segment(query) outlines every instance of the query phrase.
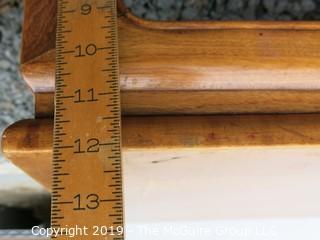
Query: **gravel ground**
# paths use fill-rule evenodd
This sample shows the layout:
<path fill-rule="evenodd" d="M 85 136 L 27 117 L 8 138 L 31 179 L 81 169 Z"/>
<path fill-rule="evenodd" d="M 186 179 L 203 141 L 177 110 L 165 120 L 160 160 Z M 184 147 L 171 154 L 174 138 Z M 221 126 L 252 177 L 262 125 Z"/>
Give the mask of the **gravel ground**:
<path fill-rule="evenodd" d="M 274 19 L 279 20 L 295 20 L 304 19 L 311 20 L 320 19 L 320 0 L 125 0 L 125 2 L 132 10 L 137 15 L 148 19 L 175 20 L 207 19 L 224 20 L 236 20 L 245 19 L 252 20 L 257 19 L 270 20 Z"/>
<path fill-rule="evenodd" d="M 0 135 L 6 126 L 22 118 L 30 118 L 33 114 L 33 98 L 31 93 L 26 84 L 22 81 L 18 72 L 20 42 L 22 6 L 20 1 L 0 1 Z M 1 162 L 1 156 L 0 158 L 0 164 Z"/>

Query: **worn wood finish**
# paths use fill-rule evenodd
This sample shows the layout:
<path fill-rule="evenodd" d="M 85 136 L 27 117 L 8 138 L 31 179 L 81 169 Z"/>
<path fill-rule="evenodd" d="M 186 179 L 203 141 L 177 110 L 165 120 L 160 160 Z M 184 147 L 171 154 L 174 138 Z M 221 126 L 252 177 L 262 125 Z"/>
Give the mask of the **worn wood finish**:
<path fill-rule="evenodd" d="M 48 0 L 24 0 L 24 11 L 23 34 L 22 42 L 21 61 L 23 63 L 25 63 L 40 56 L 55 47 L 56 18 L 57 6 L 56 1 Z"/>
<path fill-rule="evenodd" d="M 34 122 L 34 120 L 27 120 L 25 121 L 21 121 L 16 123 L 10 127 L 3 133 L 2 140 L 2 152 L 6 157 L 29 175 L 36 179 L 39 183 L 46 183 L 46 187 L 51 186 L 51 174 L 46 169 L 51 168 L 52 152 L 53 130 L 53 119 L 46 123 L 42 120 L 41 122 Z M 48 125 L 50 129 L 48 132 Z"/>
<path fill-rule="evenodd" d="M 204 148 L 247 147 L 264 147 L 271 146 L 291 147 L 314 146 L 319 147 L 320 143 L 320 115 L 314 114 L 308 114 L 304 115 L 281 115 L 215 116 L 191 116 L 127 117 L 123 118 L 123 137 L 122 139 L 124 152 L 131 151 L 139 151 L 155 149 L 198 149 L 197 152 Z M 5 156 L 49 189 L 51 185 L 49 176 L 51 171 L 52 147 L 52 138 L 53 124 L 52 119 L 40 119 L 36 120 L 27 120 L 16 123 L 7 129 L 4 134 L 2 144 L 2 148 Z"/>
<path fill-rule="evenodd" d="M 123 109 L 128 114 L 209 113 L 222 113 L 229 112 L 242 113 L 252 112 L 256 113 L 271 112 L 319 112 L 318 102 L 320 85 L 320 59 L 320 23 L 314 22 L 160 22 L 146 21 L 133 16 L 122 4 L 119 11 L 119 30 L 121 87 L 124 99 L 127 95 L 130 102 L 124 101 Z M 55 1 L 43 0 L 25 0 L 26 7 L 22 64 L 22 74 L 35 93 L 53 94 L 54 89 L 54 35 L 53 28 L 55 16 Z M 50 116 L 50 102 L 37 101 L 38 115 Z M 145 97 L 153 95 L 157 91 L 157 100 L 146 101 Z M 37 6 L 46 6 L 50 6 L 42 11 L 30 11 Z M 168 94 L 175 104 L 171 104 L 166 101 Z M 225 90 L 224 94 L 213 92 Z M 173 90 L 180 93 L 172 95 Z M 166 102 L 167 106 L 161 103 Z"/>

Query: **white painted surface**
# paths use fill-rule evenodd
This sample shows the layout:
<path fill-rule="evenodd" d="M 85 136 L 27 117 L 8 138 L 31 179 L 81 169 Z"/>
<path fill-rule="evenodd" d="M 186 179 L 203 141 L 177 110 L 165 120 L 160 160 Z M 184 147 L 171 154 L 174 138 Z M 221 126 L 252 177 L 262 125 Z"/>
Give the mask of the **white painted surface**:
<path fill-rule="evenodd" d="M 182 222 L 164 222 L 156 224 L 129 224 L 126 234 L 126 240 L 209 240 L 320 240 L 320 235 L 319 231 L 320 227 L 320 219 L 306 218 L 304 219 L 252 219 L 226 220 Z"/>
<path fill-rule="evenodd" d="M 47 197 L 48 193 L 44 190 L 42 186 L 36 182 L 22 171 L 12 164 L 5 161 L 0 163 L 0 205 L 25 207 L 32 206 Z"/>
<path fill-rule="evenodd" d="M 249 148 L 251 149 L 205 150 L 158 150 L 139 152 L 132 150 L 124 153 L 124 167 L 127 240 L 181 240 L 227 240 L 231 239 L 268 240 L 316 240 L 320 239 L 320 149 L 312 148 L 290 149 L 276 149 L 272 148 L 262 149 Z M 0 165 L 0 200 L 8 200 L 9 196 L 18 196 L 7 194 L 26 190 L 32 196 L 43 191 L 40 186 L 24 175 L 21 171 L 10 165 Z"/>
<path fill-rule="evenodd" d="M 130 151 L 124 154 L 125 164 L 124 163 L 125 188 L 126 220 L 128 228 L 128 240 L 142 239 L 140 226 L 149 223 L 149 230 L 153 224 L 163 230 L 158 234 L 148 234 L 143 239 L 176 239 L 288 239 L 320 239 L 320 149 L 312 148 L 290 149 L 277 149 L 267 148 L 261 149 L 249 148 L 251 149 L 205 150 L 183 150 L 179 151 L 165 150 L 140 152 Z M 214 233 L 221 227 L 241 229 L 254 229 L 256 225 L 271 231 L 276 229 L 272 236 L 232 236 L 228 233 L 223 236 L 218 236 Z M 213 233 L 207 238 L 203 236 L 175 236 L 166 231 L 162 226 L 169 226 L 179 229 L 185 225 L 189 231 L 203 227 Z"/>

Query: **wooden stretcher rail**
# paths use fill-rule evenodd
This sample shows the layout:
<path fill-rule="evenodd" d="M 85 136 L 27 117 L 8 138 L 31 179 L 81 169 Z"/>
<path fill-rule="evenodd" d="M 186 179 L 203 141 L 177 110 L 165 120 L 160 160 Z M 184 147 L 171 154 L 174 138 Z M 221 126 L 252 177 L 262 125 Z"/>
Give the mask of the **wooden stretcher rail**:
<path fill-rule="evenodd" d="M 294 113 L 315 113 L 320 112 L 320 91 L 249 91 L 220 91 L 127 91 L 123 91 L 121 95 L 122 115 L 169 115 L 182 114 L 187 115 L 212 114 L 229 113 L 233 114 L 238 113 L 281 113 L 285 112 Z M 36 107 L 35 111 L 38 118 L 53 117 L 54 107 L 54 97 L 53 93 L 41 93 L 35 93 Z"/>
<path fill-rule="evenodd" d="M 181 114 L 242 113 L 280 113 L 319 112 L 320 80 L 320 22 L 181 22 L 159 22 L 142 20 L 132 15 L 119 0 L 119 33 L 121 86 L 124 114 Z M 52 116 L 52 101 L 54 88 L 55 50 L 55 25 L 56 1 L 46 0 L 25 0 L 25 18 L 23 36 L 22 63 L 22 74 L 36 95 L 36 104 L 37 116 Z M 38 100 L 46 94 L 45 100 Z"/>
<path fill-rule="evenodd" d="M 306 114 L 304 115 L 283 115 L 227 116 L 197 116 L 125 117 L 123 120 L 123 140 L 122 138 L 124 152 L 131 151 L 145 151 L 159 149 L 195 149 L 198 151 L 209 148 L 234 147 L 291 147 L 314 146 L 320 147 L 320 115 L 314 114 Z M 50 179 L 52 152 L 52 138 L 53 123 L 51 119 L 40 119 L 36 120 L 26 120 L 16 123 L 7 129 L 3 135 L 2 148 L 5 156 L 49 189 L 50 185 Z"/>

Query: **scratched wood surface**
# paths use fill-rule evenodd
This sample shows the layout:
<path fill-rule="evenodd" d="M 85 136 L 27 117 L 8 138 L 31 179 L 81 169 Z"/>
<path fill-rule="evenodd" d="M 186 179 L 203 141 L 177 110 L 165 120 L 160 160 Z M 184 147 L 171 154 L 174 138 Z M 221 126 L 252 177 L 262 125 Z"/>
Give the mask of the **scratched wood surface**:
<path fill-rule="evenodd" d="M 182 113 L 186 114 L 235 113 L 275 113 L 319 112 L 320 64 L 320 24 L 316 22 L 155 22 L 140 19 L 132 15 L 119 0 L 119 33 L 121 86 L 123 102 L 123 113 L 128 114 L 169 114 Z M 56 1 L 44 0 L 26 0 L 22 56 L 22 74 L 36 95 L 36 104 L 37 116 L 52 116 L 53 111 L 54 71 L 54 46 Z M 154 91 L 157 97 L 153 98 Z"/>

